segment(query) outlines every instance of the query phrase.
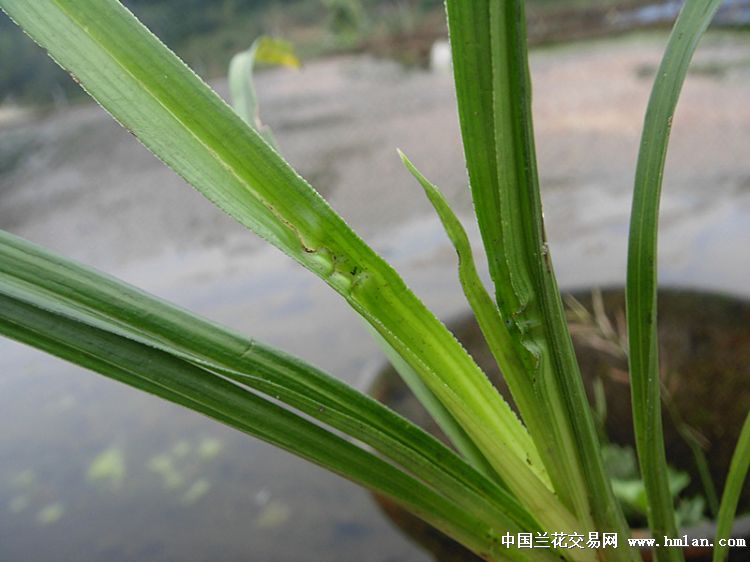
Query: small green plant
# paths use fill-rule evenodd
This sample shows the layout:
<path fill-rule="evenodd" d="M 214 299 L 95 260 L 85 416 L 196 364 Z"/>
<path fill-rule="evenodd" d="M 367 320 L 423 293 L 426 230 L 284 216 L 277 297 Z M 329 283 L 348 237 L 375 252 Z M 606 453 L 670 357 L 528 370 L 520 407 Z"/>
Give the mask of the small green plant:
<path fill-rule="evenodd" d="M 457 453 L 372 399 L 298 359 L 220 327 L 111 278 L 6 233 L 0 233 L 0 333 L 203 414 L 283 448 L 391 498 L 488 560 L 636 561 L 641 555 L 627 544 L 628 529 L 604 465 L 594 418 L 586 399 L 544 233 L 534 145 L 523 0 L 447 0 L 447 7 L 460 121 L 472 195 L 494 286 L 490 295 L 478 277 L 465 231 L 439 192 L 402 154 L 405 164 L 431 200 L 459 256 L 459 276 L 470 305 L 511 390 L 520 420 L 445 326 L 412 293 L 395 271 L 354 233 L 307 182 L 299 176 L 265 140 L 115 0 L 0 0 L 0 7 L 68 70 L 105 109 L 155 154 L 215 204 L 322 279 L 366 320 L 402 375 L 454 442 Z M 655 537 L 678 535 L 663 442 L 656 334 L 656 246 L 659 195 L 672 116 L 692 55 L 720 0 L 687 0 L 675 25 L 649 102 L 636 178 L 630 239 L 627 302 L 631 386 L 637 449 L 648 522 Z M 619 534 L 620 547 L 524 549 L 506 545 L 502 537 L 522 532 L 589 536 L 590 532 Z M 728 536 L 750 459 L 750 420 L 743 429 L 719 508 L 717 541 Z M 660 561 L 682 561 L 680 549 L 661 547 L 655 551 Z M 716 547 L 715 561 L 723 560 L 727 550 Z"/>

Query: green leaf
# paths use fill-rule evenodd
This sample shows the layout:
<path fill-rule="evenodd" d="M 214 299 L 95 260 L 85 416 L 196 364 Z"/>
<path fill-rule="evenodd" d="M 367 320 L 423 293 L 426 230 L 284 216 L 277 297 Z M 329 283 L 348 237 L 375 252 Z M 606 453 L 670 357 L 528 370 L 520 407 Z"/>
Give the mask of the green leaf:
<path fill-rule="evenodd" d="M 475 363 L 440 321 L 418 300 L 392 268 L 359 239 L 325 201 L 206 85 L 115 0 L 0 0 L 0 6 L 62 65 L 75 75 L 88 92 L 152 151 L 214 203 L 317 275 L 347 300 L 414 369 L 465 430 L 512 491 L 530 511 L 541 500 L 551 527 L 568 528 L 573 521 L 537 474 L 544 471 L 540 466 L 530 470 L 526 460 L 534 457 L 534 446 L 527 432 Z"/>
<path fill-rule="evenodd" d="M 626 298 L 630 352 L 629 356 L 633 414 L 638 455 L 649 504 L 649 523 L 654 536 L 677 536 L 677 530 L 668 482 L 667 467 L 662 426 L 657 330 L 657 245 L 659 204 L 669 137 L 674 113 L 690 62 L 699 42 L 722 0 L 686 0 L 672 32 L 653 87 L 645 119 L 636 173 L 630 228 Z M 680 549 L 662 547 L 656 550 L 660 560 L 680 561 L 684 559 Z"/>
<path fill-rule="evenodd" d="M 478 553 L 489 554 L 496 560 L 496 531 L 478 519 L 473 512 L 460 509 L 413 478 L 384 461 L 326 430 L 279 406 L 203 369 L 156 349 L 0 294 L 0 333 L 48 352 L 114 379 L 181 405 L 275 445 L 389 497 Z"/>
<path fill-rule="evenodd" d="M 535 529 L 534 519 L 505 491 L 469 466 L 454 453 L 425 432 L 371 398 L 300 360 L 241 336 L 158 299 L 117 280 L 84 267 L 0 230 L 0 294 L 15 300 L 133 340 L 224 376 L 285 403 L 369 445 L 460 505 L 488 521 Z"/>
<path fill-rule="evenodd" d="M 495 479 L 500 478 L 457 421 L 422 381 L 419 376 L 403 358 L 375 331 L 371 330 L 372 334 L 393 367 L 417 399 L 460 453 L 472 466 L 480 471 L 485 475 Z"/>
<path fill-rule="evenodd" d="M 256 64 L 262 64 L 284 66 L 297 69 L 301 66 L 299 59 L 295 55 L 293 47 L 289 42 L 266 36 L 262 36 L 255 40 L 249 49 L 234 55 L 230 62 L 228 76 L 231 100 L 234 109 L 241 119 L 256 130 L 273 148 L 278 149 L 278 145 L 270 128 L 262 123 L 260 118 L 258 97 L 254 85 L 254 72 Z"/>
<path fill-rule="evenodd" d="M 556 493 L 586 527 L 628 535 L 628 530 L 603 468 L 596 429 L 578 369 L 544 233 L 531 112 L 531 86 L 528 68 L 524 1 L 516 0 L 504 2 L 447 0 L 447 7 L 460 121 L 471 190 L 502 320 L 508 326 L 515 352 L 531 379 L 536 399 L 526 401 L 522 395 L 513 395 L 547 468 Z M 633 560 L 636 555 L 627 548 L 600 552 L 608 560 Z"/>
<path fill-rule="evenodd" d="M 523 412 L 529 412 L 538 406 L 538 400 L 528 372 L 524 369 L 523 360 L 517 355 L 512 336 L 502 319 L 497 308 L 486 290 L 476 269 L 469 239 L 459 220 L 455 215 L 437 187 L 430 183 L 408 159 L 404 154 L 398 151 L 405 166 L 422 187 L 437 213 L 459 257 L 459 278 L 463 289 L 492 353 L 499 365 L 519 408 Z M 547 433 L 553 432 L 548 428 Z"/>
<path fill-rule="evenodd" d="M 740 497 L 750 466 L 750 413 L 746 418 L 732 458 L 721 501 L 717 522 L 716 535 L 714 541 L 715 546 L 713 556 L 713 562 L 724 562 L 728 552 L 728 547 L 719 545 L 719 541 L 728 539 L 732 531 L 732 527 Z"/>
<path fill-rule="evenodd" d="M 428 180 L 400 150 L 399 155 L 408 170 L 422 187 L 438 215 L 458 255 L 459 267 L 459 280 L 481 330 L 494 357 L 521 411 L 527 412 L 533 410 L 536 398 L 533 386 L 521 360 L 514 347 L 513 337 L 503 321 L 495 304 L 485 288 L 476 268 L 469 239 L 462 225 L 437 187 Z"/>

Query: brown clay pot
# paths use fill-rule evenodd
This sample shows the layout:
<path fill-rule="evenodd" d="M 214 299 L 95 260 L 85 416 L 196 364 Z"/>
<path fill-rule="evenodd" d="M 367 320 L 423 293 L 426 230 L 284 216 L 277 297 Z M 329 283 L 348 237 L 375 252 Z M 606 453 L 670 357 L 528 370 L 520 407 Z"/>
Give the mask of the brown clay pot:
<path fill-rule="evenodd" d="M 737 438 L 750 404 L 750 303 L 729 297 L 683 290 L 661 290 L 659 296 L 659 329 L 662 370 L 674 405 L 684 421 L 706 438 L 708 459 L 712 476 L 721 492 Z M 579 324 L 573 330 L 576 350 L 587 390 L 592 398 L 592 381 L 598 376 L 604 381 L 607 409 L 606 431 L 610 440 L 621 445 L 634 443 L 626 361 L 608 346 L 606 338 L 599 338 Z M 377 503 L 392 522 L 430 553 L 437 562 L 453 562 L 479 560 L 475 555 L 385 498 L 375 497 Z M 371 391 L 375 397 L 445 441 L 445 437 L 391 367 L 386 367 L 376 375 Z M 509 396 L 508 390 L 473 318 L 468 316 L 448 324 L 453 332 L 482 367 L 503 395 Z M 688 494 L 700 493 L 700 479 L 696 476 L 692 454 L 669 417 L 665 413 L 664 422 L 666 447 L 670 465 L 692 474 Z M 607 317 L 617 333 L 619 325 L 624 326 L 624 295 L 621 289 L 602 291 L 602 300 Z M 713 538 L 715 527 L 709 522 L 680 532 L 692 538 Z M 744 515 L 735 522 L 733 536 L 750 541 L 750 516 Z M 683 551 L 691 562 L 711 561 L 711 548 L 688 548 Z M 730 562 L 750 560 L 750 548 L 730 549 Z M 746 486 L 740 501 L 740 513 L 750 509 L 750 487 Z M 590 291 L 573 295 L 590 310 L 592 298 Z M 633 536 L 646 536 L 648 531 L 635 529 Z M 644 560 L 651 560 L 651 551 L 643 550 Z"/>

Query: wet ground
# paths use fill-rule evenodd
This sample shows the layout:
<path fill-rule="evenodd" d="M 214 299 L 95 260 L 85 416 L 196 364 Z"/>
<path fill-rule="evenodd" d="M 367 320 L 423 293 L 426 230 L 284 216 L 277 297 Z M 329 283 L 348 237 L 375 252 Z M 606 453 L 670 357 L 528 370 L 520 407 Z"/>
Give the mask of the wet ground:
<path fill-rule="evenodd" d="M 380 517 L 366 493 L 313 467 L 213 423 L 7 341 L 0 343 L 0 560 L 109 560 L 418 561 L 428 559 Z M 96 107 L 84 105 L 42 117 L 0 111 L 0 227 L 74 257 L 255 337 L 293 352 L 364 389 L 381 357 L 357 318 L 320 282 L 234 224 L 159 163 Z M 456 281 L 454 255 L 419 188 L 402 168 L 394 149 L 399 146 L 442 188 L 468 223 L 470 210 L 450 74 L 442 72 L 407 71 L 393 63 L 357 56 L 313 62 L 301 72 L 267 71 L 258 77 L 264 120 L 273 127 L 284 154 L 376 249 L 393 261 L 416 292 L 444 318 L 458 314 L 465 306 Z M 624 278 L 628 210 L 640 125 L 664 36 L 647 34 L 534 51 L 532 55 L 536 122 L 545 211 L 553 257 L 563 287 L 619 284 Z M 661 261 L 663 282 L 749 296 L 750 136 L 750 46 L 745 35 L 717 33 L 708 37 L 698 56 L 676 117 L 664 193 Z"/>

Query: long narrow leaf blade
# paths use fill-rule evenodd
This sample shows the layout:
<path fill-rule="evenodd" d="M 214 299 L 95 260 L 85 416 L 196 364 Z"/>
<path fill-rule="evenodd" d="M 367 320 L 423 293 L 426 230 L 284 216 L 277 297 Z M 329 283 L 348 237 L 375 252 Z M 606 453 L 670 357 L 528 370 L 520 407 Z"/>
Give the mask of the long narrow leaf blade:
<path fill-rule="evenodd" d="M 750 466 L 750 414 L 748 414 L 740 434 L 732 459 L 728 473 L 717 519 L 717 526 L 714 544 L 713 562 L 724 562 L 728 552 L 728 546 L 720 544 L 731 536 L 733 523 L 740 497 Z"/>
<path fill-rule="evenodd" d="M 411 477 L 375 456 L 314 424 L 209 372 L 153 348 L 0 295 L 0 333 L 46 351 L 67 360 L 189 408 L 284 449 L 362 485 L 386 495 L 480 554 L 494 556 L 496 538 L 494 530 L 483 523 L 470 512 L 459 509 Z"/>
<path fill-rule="evenodd" d="M 655 80 L 645 119 L 636 173 L 630 228 L 626 301 L 629 341 L 629 356 L 633 414 L 637 449 L 649 506 L 649 523 L 655 537 L 677 536 L 672 495 L 669 489 L 662 423 L 657 332 L 657 245 L 659 205 L 669 138 L 673 117 L 690 62 L 699 42 L 722 0 L 687 0 L 678 16 Z M 680 549 L 660 547 L 656 550 L 660 561 L 679 561 L 684 559 Z"/>
<path fill-rule="evenodd" d="M 527 432 L 478 367 L 439 320 L 416 298 L 397 274 L 349 229 L 323 199 L 212 91 L 115 0 L 0 0 L 0 6 L 61 64 L 77 77 L 90 94 L 149 148 L 214 203 L 326 281 L 360 313 L 419 374 L 430 389 L 453 414 L 514 493 L 529 507 L 544 491 L 545 485 L 529 468 L 526 460 L 535 456 L 534 446 Z M 564 518 L 564 509 L 550 493 L 549 512 Z"/>
<path fill-rule="evenodd" d="M 300 360 L 229 331 L 107 276 L 50 253 L 34 245 L 0 230 L 0 295 L 121 335 L 223 375 L 283 402 L 371 446 L 459 504 L 490 520 L 501 522 L 513 521 L 522 528 L 535 528 L 534 519 L 506 492 L 474 470 L 438 441 L 376 401 Z"/>

